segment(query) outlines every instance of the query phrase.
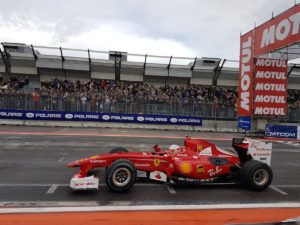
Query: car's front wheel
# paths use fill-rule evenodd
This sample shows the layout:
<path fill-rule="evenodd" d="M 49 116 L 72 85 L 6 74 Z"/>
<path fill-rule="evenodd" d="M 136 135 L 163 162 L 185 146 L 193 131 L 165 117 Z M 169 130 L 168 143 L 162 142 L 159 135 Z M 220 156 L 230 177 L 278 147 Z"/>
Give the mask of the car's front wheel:
<path fill-rule="evenodd" d="M 241 173 L 240 172 L 242 182 L 245 186 L 246 188 L 257 191 L 261 191 L 265 189 L 271 184 L 273 177 L 273 173 L 271 169 L 267 164 L 255 160 L 251 160 L 247 162 L 242 166 Z"/>
<path fill-rule="evenodd" d="M 131 189 L 136 179 L 136 170 L 133 164 L 128 160 L 121 159 L 112 163 L 112 165 L 107 169 L 106 178 L 106 183 L 110 190 L 114 192 L 125 192 Z"/>

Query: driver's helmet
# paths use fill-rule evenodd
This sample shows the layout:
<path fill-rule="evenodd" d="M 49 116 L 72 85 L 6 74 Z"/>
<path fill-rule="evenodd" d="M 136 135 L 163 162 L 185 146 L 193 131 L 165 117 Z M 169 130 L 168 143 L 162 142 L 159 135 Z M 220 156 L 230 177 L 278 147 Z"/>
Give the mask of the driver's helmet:
<path fill-rule="evenodd" d="M 179 147 L 181 146 L 177 145 L 174 144 L 170 146 L 169 149 L 172 150 L 178 150 L 181 148 Z"/>

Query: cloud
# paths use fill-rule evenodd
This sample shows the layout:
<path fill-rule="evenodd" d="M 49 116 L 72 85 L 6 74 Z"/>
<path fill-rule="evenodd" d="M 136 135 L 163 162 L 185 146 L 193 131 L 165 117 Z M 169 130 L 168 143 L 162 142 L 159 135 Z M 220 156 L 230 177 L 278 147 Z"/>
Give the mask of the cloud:
<path fill-rule="evenodd" d="M 139 53 L 201 57 L 219 57 L 233 59 L 238 59 L 239 51 L 239 38 L 240 32 L 244 33 L 253 28 L 254 23 L 259 24 L 271 18 L 272 11 L 277 14 L 292 6 L 295 1 L 277 0 L 254 0 L 250 1 L 240 0 L 212 0 L 208 1 L 204 0 L 150 0 L 141 1 L 137 0 L 112 0 L 108 1 L 102 0 L 87 0 L 83 2 L 78 0 L 53 1 L 39 0 L 12 0 L 8 1 L 0 0 L 1 10 L 0 17 L 1 41 L 15 41 L 45 45 L 86 48 L 101 50 L 116 50 Z M 14 31 L 17 35 L 13 35 Z"/>
<path fill-rule="evenodd" d="M 145 36 L 141 36 L 133 30 L 129 29 L 126 29 L 126 26 L 122 28 L 108 25 L 105 25 L 84 33 L 78 36 L 69 37 L 65 44 L 74 47 L 87 49 L 88 48 L 100 49 L 106 51 L 112 50 L 115 51 L 121 51 L 128 52 L 128 49 L 130 49 L 130 53 L 149 54 L 163 55 L 174 56 L 188 56 L 193 57 L 196 53 L 191 49 L 187 47 L 182 43 L 175 40 L 163 38 L 158 38 L 156 39 Z"/>

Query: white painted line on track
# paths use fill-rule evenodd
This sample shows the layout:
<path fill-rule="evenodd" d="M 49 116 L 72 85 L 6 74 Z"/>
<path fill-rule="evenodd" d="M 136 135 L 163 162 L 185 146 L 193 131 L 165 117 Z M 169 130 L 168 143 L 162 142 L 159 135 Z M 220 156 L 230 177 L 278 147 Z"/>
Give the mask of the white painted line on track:
<path fill-rule="evenodd" d="M 0 214 L 15 213 L 35 213 L 58 212 L 82 212 L 105 211 L 138 211 L 145 210 L 149 211 L 166 210 L 200 210 L 223 209 L 242 209 L 265 208 L 300 208 L 300 202 L 296 202 L 294 203 L 279 203 L 257 204 L 219 204 L 197 205 L 154 205 L 124 206 L 104 206 L 82 207 L 48 207 L 42 208 L 44 207 L 34 208 L 0 208 Z"/>
<path fill-rule="evenodd" d="M 287 164 L 291 165 L 292 166 L 300 166 L 296 163 L 288 162 Z"/>
<path fill-rule="evenodd" d="M 53 184 L 20 184 L 16 183 L 18 184 L 0 184 L 0 187 L 51 187 Z M 69 186 L 69 184 L 54 184 L 57 185 L 58 187 L 63 186 Z"/>
<path fill-rule="evenodd" d="M 61 152 L 58 154 L 63 155 L 68 155 L 70 153 Z"/>
<path fill-rule="evenodd" d="M 168 190 L 170 194 L 176 194 L 177 193 L 173 187 L 169 185 L 166 185 L 166 187 Z"/>
<path fill-rule="evenodd" d="M 276 187 L 283 188 L 300 188 L 300 184 L 298 185 L 275 185 Z"/>
<path fill-rule="evenodd" d="M 46 183 L 42 184 L 34 183 L 29 183 L 25 184 L 19 183 L 0 183 L 0 187 L 50 187 L 54 185 L 52 184 Z M 285 188 L 300 188 L 300 184 L 274 184 L 276 185 L 271 185 L 270 187 Z M 163 184 L 155 183 L 136 183 L 133 185 L 137 186 L 144 187 L 163 187 Z M 230 185 L 234 185 L 237 183 L 230 183 L 226 184 L 218 183 L 215 183 L 211 184 L 203 184 L 203 186 L 212 186 L 225 185 L 223 186 Z M 54 184 L 58 187 L 69 187 L 69 184 L 65 183 L 66 184 L 60 183 L 62 184 Z M 99 187 L 101 187 L 108 186 L 104 183 L 101 183 L 100 182 Z"/>
<path fill-rule="evenodd" d="M 64 157 L 61 157 L 58 161 L 58 163 L 61 163 L 64 159 Z"/>
<path fill-rule="evenodd" d="M 283 195 L 287 195 L 289 194 L 276 187 L 272 185 L 269 187 L 274 190 L 275 191 L 276 191 L 281 194 Z"/>
<path fill-rule="evenodd" d="M 57 184 L 53 184 L 48 190 L 46 193 L 49 194 L 53 194 L 58 187 L 58 185 Z"/>
<path fill-rule="evenodd" d="M 10 184 L 0 184 L 0 187 L 50 187 L 50 188 L 54 185 L 52 184 L 22 184 L 18 183 L 14 184 L 12 183 L 8 183 Z M 160 187 L 164 186 L 162 184 L 148 183 L 136 183 L 133 185 L 137 186 L 146 187 Z M 54 184 L 58 187 L 69 187 L 69 184 Z M 108 186 L 104 183 L 101 183 L 100 182 L 99 187 L 101 187 Z"/>

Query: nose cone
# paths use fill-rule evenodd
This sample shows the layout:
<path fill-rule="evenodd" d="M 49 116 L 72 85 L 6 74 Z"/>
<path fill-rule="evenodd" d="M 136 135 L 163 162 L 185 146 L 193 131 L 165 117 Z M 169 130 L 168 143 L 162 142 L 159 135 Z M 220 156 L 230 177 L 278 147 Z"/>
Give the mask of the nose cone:
<path fill-rule="evenodd" d="M 88 161 L 87 159 L 81 159 L 76 161 L 75 161 L 68 164 L 68 167 L 79 167 Z"/>
<path fill-rule="evenodd" d="M 69 162 L 68 167 L 75 167 L 79 166 L 78 162 L 76 161 L 70 163 Z"/>

